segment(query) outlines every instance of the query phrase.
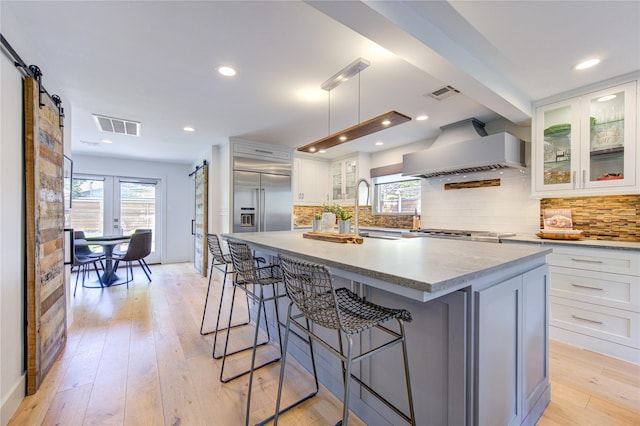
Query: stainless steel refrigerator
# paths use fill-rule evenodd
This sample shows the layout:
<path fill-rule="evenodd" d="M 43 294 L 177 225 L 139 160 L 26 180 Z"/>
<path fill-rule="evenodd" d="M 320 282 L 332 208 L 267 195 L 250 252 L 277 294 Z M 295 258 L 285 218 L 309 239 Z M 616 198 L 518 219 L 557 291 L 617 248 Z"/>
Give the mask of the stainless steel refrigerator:
<path fill-rule="evenodd" d="M 240 157 L 234 157 L 233 166 L 233 232 L 257 232 L 291 230 L 292 222 L 291 164 Z"/>

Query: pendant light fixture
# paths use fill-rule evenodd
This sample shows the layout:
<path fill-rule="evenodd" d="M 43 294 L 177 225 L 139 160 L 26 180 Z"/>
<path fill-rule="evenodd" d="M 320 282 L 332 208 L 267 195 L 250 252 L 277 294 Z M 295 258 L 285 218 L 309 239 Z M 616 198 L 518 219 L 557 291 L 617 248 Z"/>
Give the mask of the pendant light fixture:
<path fill-rule="evenodd" d="M 411 117 L 407 116 L 396 111 L 391 111 L 363 122 L 360 121 L 360 89 L 358 89 L 358 124 L 341 131 L 335 133 L 297 149 L 298 151 L 312 153 L 327 149 L 352 140 L 372 134 L 385 129 L 411 120 Z M 330 132 L 330 91 L 355 75 L 359 76 L 361 71 L 365 69 L 370 65 L 369 61 L 363 58 L 359 58 L 321 84 L 321 89 L 328 91 L 329 105 L 329 134 Z"/>

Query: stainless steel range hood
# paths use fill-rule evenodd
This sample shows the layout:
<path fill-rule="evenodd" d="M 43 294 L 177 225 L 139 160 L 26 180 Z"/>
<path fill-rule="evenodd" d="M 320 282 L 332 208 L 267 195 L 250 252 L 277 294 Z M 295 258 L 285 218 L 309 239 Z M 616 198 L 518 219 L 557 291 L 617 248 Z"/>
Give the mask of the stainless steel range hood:
<path fill-rule="evenodd" d="M 524 143 L 514 136 L 504 132 L 487 136 L 483 123 L 475 118 L 465 120 L 441 127 L 442 132 L 429 149 L 403 155 L 403 175 L 410 176 L 418 176 L 428 178 L 463 173 L 471 173 L 489 171 L 504 168 L 524 168 Z"/>

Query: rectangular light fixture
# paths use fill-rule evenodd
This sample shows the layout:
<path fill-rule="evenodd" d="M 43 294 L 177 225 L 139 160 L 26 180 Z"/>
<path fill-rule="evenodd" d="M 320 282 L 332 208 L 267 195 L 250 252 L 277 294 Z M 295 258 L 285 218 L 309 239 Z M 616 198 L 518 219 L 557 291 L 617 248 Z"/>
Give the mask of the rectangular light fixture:
<path fill-rule="evenodd" d="M 333 134 L 299 148 L 297 150 L 303 152 L 313 153 L 339 145 L 377 132 L 411 120 L 411 117 L 405 115 L 395 111 L 391 111 L 386 113 Z"/>
<path fill-rule="evenodd" d="M 329 91 L 346 81 L 350 78 L 356 75 L 361 71 L 365 69 L 370 65 L 369 61 L 363 58 L 359 58 L 335 74 L 327 80 L 320 85 L 322 90 Z"/>

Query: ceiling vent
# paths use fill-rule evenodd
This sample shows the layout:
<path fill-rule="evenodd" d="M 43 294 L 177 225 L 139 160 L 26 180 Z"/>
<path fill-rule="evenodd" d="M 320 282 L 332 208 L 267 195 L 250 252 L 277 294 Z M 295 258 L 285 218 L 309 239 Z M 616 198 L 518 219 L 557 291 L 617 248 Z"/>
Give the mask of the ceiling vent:
<path fill-rule="evenodd" d="M 434 99 L 440 101 L 449 97 L 457 93 L 461 93 L 458 90 L 451 86 L 445 86 L 425 95 Z"/>
<path fill-rule="evenodd" d="M 140 136 L 140 122 L 98 115 L 92 114 L 95 122 L 99 130 L 103 132 L 107 132 L 126 135 L 136 136 Z"/>

